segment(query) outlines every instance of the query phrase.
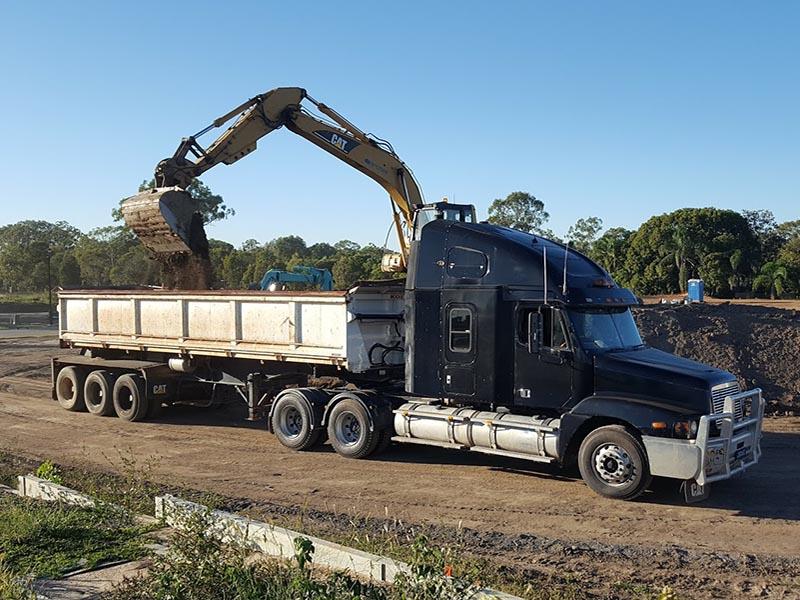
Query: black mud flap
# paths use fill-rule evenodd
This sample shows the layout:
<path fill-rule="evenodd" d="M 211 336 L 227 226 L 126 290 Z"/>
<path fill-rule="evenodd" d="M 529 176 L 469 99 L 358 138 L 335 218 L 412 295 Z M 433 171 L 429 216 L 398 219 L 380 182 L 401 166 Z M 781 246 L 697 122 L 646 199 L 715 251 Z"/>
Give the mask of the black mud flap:
<path fill-rule="evenodd" d="M 686 480 L 680 485 L 686 502 L 690 504 L 701 502 L 709 498 L 710 493 L 709 484 L 701 485 L 694 480 Z"/>

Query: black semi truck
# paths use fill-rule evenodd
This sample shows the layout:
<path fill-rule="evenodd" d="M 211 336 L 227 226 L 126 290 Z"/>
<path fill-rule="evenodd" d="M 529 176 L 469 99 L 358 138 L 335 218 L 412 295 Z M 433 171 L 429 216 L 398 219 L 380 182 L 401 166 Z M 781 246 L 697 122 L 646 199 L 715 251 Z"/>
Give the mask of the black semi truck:
<path fill-rule="evenodd" d="M 638 299 L 589 258 L 565 246 L 531 234 L 477 221 L 472 206 L 440 203 L 418 211 L 406 281 L 364 283 L 344 292 L 274 292 L 64 291 L 59 298 L 61 346 L 82 349 L 81 356 L 53 358 L 53 395 L 66 409 L 116 415 L 130 421 L 152 418 L 163 406 L 233 389 L 248 403 L 250 418 L 263 418 L 283 446 L 306 451 L 328 439 L 340 456 L 364 458 L 390 444 L 424 444 L 578 468 L 587 485 L 602 496 L 632 500 L 645 490 L 653 475 L 683 481 L 687 500 L 704 498 L 709 483 L 731 477 L 759 461 L 764 402 L 760 390 L 741 391 L 735 377 L 727 372 L 652 348 L 642 342 L 630 310 Z M 309 377 L 334 376 L 343 384 L 333 388 L 308 386 Z"/>

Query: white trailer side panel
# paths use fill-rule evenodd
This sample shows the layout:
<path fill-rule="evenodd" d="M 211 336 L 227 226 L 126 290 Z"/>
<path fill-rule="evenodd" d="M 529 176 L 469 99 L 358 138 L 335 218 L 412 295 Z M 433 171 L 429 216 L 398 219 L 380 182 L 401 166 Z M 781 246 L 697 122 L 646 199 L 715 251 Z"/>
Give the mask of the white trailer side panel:
<path fill-rule="evenodd" d="M 403 364 L 402 346 L 402 293 L 356 288 L 348 292 L 269 293 L 253 292 L 79 291 L 64 291 L 59 294 L 59 325 L 62 344 L 80 348 L 105 348 L 195 356 L 220 356 L 337 365 L 359 373 L 378 366 Z M 377 344 L 396 348 L 387 353 Z"/>

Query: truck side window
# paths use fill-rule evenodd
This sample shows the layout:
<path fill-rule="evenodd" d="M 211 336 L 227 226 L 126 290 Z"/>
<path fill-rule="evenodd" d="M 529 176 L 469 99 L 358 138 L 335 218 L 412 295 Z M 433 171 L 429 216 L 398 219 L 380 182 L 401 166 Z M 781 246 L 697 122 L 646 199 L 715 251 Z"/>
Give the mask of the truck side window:
<path fill-rule="evenodd" d="M 554 349 L 560 349 L 564 350 L 568 348 L 568 343 L 566 333 L 565 333 L 563 321 L 559 312 L 553 310 L 551 311 L 552 321 L 552 332 L 549 346 Z"/>
<path fill-rule="evenodd" d="M 480 251 L 468 248 L 455 246 L 449 249 L 447 256 L 447 271 L 450 276 L 465 279 L 478 279 L 486 275 L 488 268 L 488 259 L 487 255 Z"/>
<path fill-rule="evenodd" d="M 533 309 L 520 311 L 517 328 L 519 341 L 523 343 L 527 343 L 527 321 L 529 312 L 541 312 L 543 320 L 543 333 L 542 346 L 554 349 L 569 349 L 569 343 L 568 339 L 560 311 L 556 310 L 549 306 L 543 306 L 538 309 Z"/>
<path fill-rule="evenodd" d="M 467 353 L 472 350 L 472 310 L 464 307 L 450 308 L 449 317 L 449 349 L 454 352 L 460 352 Z"/>

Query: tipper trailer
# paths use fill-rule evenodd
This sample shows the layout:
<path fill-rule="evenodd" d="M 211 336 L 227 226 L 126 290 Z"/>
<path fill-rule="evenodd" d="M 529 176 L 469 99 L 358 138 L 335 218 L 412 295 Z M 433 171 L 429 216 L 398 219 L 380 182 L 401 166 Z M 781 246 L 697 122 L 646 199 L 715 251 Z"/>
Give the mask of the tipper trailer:
<path fill-rule="evenodd" d="M 646 346 L 641 340 L 629 308 L 638 302 L 631 291 L 618 287 L 603 269 L 580 253 L 541 237 L 486 223 L 476 223 L 471 206 L 440 204 L 419 211 L 406 280 L 365 283 L 343 292 L 271 293 L 252 291 L 64 291 L 59 294 L 60 345 L 81 350 L 81 355 L 53 358 L 53 396 L 66 408 L 139 421 L 201 390 L 210 403 L 224 389 L 234 390 L 247 402 L 249 418 L 262 419 L 285 447 L 305 451 L 329 439 L 337 453 L 362 459 L 390 443 L 430 445 L 567 466 L 576 464 L 588 487 L 605 496 L 631 500 L 644 491 L 653 475 L 682 480 L 688 500 L 705 497 L 707 484 L 733 476 L 759 461 L 764 402 L 758 389 L 743 392 L 732 374 Z M 313 385 L 322 377 L 333 376 L 342 384 L 332 389 Z"/>

